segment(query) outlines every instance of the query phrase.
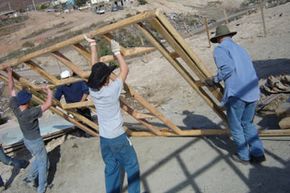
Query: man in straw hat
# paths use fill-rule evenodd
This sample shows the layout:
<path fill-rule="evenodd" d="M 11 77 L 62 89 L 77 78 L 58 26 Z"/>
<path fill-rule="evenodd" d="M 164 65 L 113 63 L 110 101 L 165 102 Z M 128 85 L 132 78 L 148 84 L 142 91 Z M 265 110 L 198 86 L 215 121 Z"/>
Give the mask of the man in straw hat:
<path fill-rule="evenodd" d="M 214 57 L 215 63 L 218 69 L 216 76 L 207 80 L 206 81 L 209 86 L 213 86 L 216 83 L 223 81 L 225 86 L 224 95 L 221 102 L 222 106 L 225 106 L 227 113 L 228 124 L 230 128 L 232 136 L 237 148 L 237 153 L 232 156 L 234 160 L 244 164 L 253 163 L 260 163 L 266 160 L 264 154 L 263 146 L 258 134 L 256 127 L 253 122 L 254 114 L 255 116 L 256 102 L 259 100 L 260 94 L 257 75 L 250 57 L 246 51 L 232 40 L 232 36 L 236 35 L 238 32 L 231 32 L 226 25 L 221 25 L 216 28 L 215 36 L 211 38 L 211 43 L 219 43 L 217 47 L 214 50 Z"/>
<path fill-rule="evenodd" d="M 17 94 L 14 88 L 14 81 L 12 75 L 12 71 L 11 67 L 7 67 L 6 69 L 8 76 L 8 90 L 10 97 L 9 105 L 16 117 L 19 123 L 20 128 L 23 134 L 23 139 L 25 146 L 30 152 L 33 158 L 29 172 L 27 176 L 23 181 L 30 186 L 35 186 L 34 182 L 38 177 L 38 182 L 37 193 L 45 193 L 47 185 L 47 180 L 48 166 L 49 166 L 47 154 L 44 142 L 41 136 L 40 131 L 38 118 L 40 118 L 45 111 L 48 110 L 52 103 L 52 92 L 47 86 L 43 87 L 43 91 L 47 93 L 47 97 L 44 103 L 40 106 L 30 106 L 30 102 L 33 95 L 28 91 L 24 89 L 20 90 Z"/>
<path fill-rule="evenodd" d="M 106 193 L 121 193 L 121 175 L 120 168 L 124 168 L 127 174 L 128 186 L 128 193 L 140 193 L 140 176 L 138 160 L 134 148 L 123 127 L 123 119 L 121 113 L 119 98 L 123 88 L 123 84 L 127 77 L 129 71 L 128 66 L 120 52 L 120 44 L 113 40 L 111 42 L 112 53 L 119 63 L 120 71 L 115 80 L 110 82 L 109 76 L 117 66 L 108 66 L 104 63 L 100 62 L 96 62 L 96 44 L 95 40 L 85 37 L 90 44 L 92 56 L 92 64 L 94 64 L 91 70 L 91 73 L 88 79 L 88 84 L 90 91 L 90 96 L 96 108 L 99 126 L 100 144 L 102 156 L 105 163 L 105 173 Z"/>

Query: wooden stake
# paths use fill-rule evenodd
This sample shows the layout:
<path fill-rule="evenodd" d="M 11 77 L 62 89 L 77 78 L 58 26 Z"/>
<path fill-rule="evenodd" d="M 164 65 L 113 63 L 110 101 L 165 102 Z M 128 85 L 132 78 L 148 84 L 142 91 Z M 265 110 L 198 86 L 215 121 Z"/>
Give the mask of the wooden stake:
<path fill-rule="evenodd" d="M 210 36 L 208 24 L 208 20 L 207 17 L 204 17 L 204 21 L 205 29 L 207 35 L 208 41 L 208 48 L 210 48 L 211 47 Z"/>
<path fill-rule="evenodd" d="M 230 24 L 229 23 L 227 12 L 225 8 L 223 8 L 223 12 L 225 19 L 226 24 Z"/>
<path fill-rule="evenodd" d="M 264 15 L 264 1 L 262 0 L 260 0 L 260 5 L 259 3 L 260 7 L 261 15 L 263 26 L 264 37 L 268 36 L 267 35 L 266 26 Z"/>

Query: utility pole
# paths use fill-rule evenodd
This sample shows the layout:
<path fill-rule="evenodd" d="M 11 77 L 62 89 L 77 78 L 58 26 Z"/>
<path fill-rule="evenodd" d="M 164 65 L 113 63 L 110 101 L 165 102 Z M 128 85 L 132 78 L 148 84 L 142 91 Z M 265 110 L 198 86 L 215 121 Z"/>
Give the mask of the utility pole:
<path fill-rule="evenodd" d="M 36 11 L 36 7 L 35 2 L 36 1 L 32 0 L 32 3 L 35 11 Z"/>
<path fill-rule="evenodd" d="M 12 10 L 11 5 L 11 3 L 9 1 L 8 4 L 9 10 Z"/>
<path fill-rule="evenodd" d="M 223 12 L 225 19 L 226 24 L 230 23 L 229 22 L 227 12 L 225 8 L 223 8 Z"/>
<path fill-rule="evenodd" d="M 208 20 L 207 17 L 204 17 L 204 21 L 205 29 L 207 35 L 208 41 L 208 45 L 209 43 L 208 48 L 210 48 L 211 47 L 210 36 L 208 24 Z"/>
<path fill-rule="evenodd" d="M 260 7 L 262 20 L 263 24 L 263 28 L 264 36 L 265 38 L 267 34 L 266 30 L 266 27 L 264 15 L 264 1 L 262 0 L 260 0 Z"/>

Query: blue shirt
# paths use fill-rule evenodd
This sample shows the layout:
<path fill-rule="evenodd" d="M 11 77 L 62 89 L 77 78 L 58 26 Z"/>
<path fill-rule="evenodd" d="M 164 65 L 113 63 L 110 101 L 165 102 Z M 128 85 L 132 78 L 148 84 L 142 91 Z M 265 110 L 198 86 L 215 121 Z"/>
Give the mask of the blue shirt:
<path fill-rule="evenodd" d="M 123 81 L 118 78 L 112 82 L 108 85 L 107 86 L 103 86 L 99 91 L 91 89 L 90 90 L 90 96 L 95 106 L 98 119 L 99 127 L 99 132 L 101 137 L 108 138 L 110 139 L 115 138 L 123 134 L 125 131 L 123 127 L 123 119 L 121 113 L 120 103 L 119 99 L 123 86 Z"/>
<path fill-rule="evenodd" d="M 85 82 L 84 81 L 80 81 L 67 85 L 62 85 L 58 87 L 54 95 L 54 98 L 58 100 L 60 100 L 63 94 L 67 104 L 68 103 L 80 102 L 84 94 L 89 94 L 89 90 Z"/>
<path fill-rule="evenodd" d="M 258 82 L 258 78 L 251 59 L 246 50 L 241 47 L 234 42 L 231 38 L 226 38 L 214 49 L 214 59 L 218 69 L 217 75 L 214 78 L 214 82 L 224 81 L 225 86 L 224 95 L 220 105 L 225 105 L 229 97 L 234 96 L 246 102 L 253 102 L 258 100 L 260 96 L 260 92 Z"/>

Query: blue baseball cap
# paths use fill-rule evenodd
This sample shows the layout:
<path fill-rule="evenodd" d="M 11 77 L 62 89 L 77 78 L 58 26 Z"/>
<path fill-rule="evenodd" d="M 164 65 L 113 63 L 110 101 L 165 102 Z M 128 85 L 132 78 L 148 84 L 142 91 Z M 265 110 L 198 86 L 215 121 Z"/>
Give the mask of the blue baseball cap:
<path fill-rule="evenodd" d="M 19 105 L 23 105 L 28 103 L 31 99 L 32 98 L 32 94 L 26 90 L 24 89 L 20 91 L 17 93 L 17 94 L 16 98 Z"/>

